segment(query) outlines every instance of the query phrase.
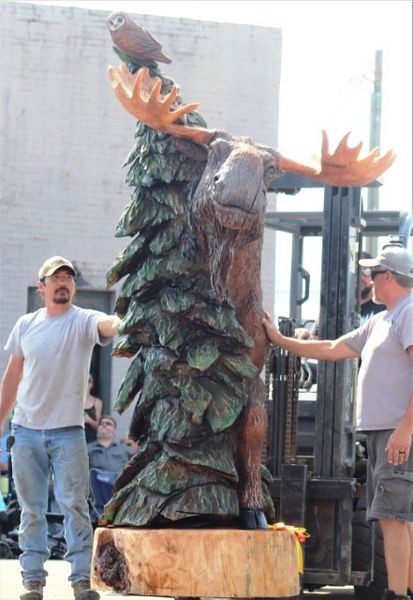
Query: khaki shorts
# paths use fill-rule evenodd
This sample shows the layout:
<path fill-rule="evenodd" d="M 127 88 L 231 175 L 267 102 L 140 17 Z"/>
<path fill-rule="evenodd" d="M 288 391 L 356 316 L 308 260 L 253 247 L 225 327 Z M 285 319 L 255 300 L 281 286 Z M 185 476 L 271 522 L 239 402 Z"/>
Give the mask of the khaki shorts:
<path fill-rule="evenodd" d="M 391 520 L 413 521 L 413 449 L 411 448 L 409 456 L 405 462 L 397 466 L 392 465 L 387 462 L 387 456 L 385 449 L 388 439 L 394 430 L 382 430 L 378 431 L 366 431 L 368 456 L 367 467 L 367 520 L 374 520 L 382 519 Z"/>

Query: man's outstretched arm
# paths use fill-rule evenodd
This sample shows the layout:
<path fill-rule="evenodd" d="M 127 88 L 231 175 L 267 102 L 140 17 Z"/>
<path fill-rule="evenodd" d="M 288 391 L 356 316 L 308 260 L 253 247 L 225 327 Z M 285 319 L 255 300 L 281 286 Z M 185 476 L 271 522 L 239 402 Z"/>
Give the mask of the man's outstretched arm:
<path fill-rule="evenodd" d="M 263 321 L 267 336 L 272 344 L 285 349 L 290 352 L 299 356 L 321 360 L 335 361 L 350 358 L 356 358 L 360 355 L 349 348 L 340 338 L 336 340 L 306 340 L 287 337 L 281 334 L 277 327 L 274 324 L 269 314 L 265 312 L 265 317 Z"/>

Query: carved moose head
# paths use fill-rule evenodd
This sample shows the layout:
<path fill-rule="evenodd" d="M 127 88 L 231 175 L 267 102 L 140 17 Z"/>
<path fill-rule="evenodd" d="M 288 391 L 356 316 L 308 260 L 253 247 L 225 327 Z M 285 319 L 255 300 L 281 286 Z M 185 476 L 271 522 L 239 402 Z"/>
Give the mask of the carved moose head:
<path fill-rule="evenodd" d="M 192 199 L 192 218 L 197 238 L 204 255 L 210 259 L 210 268 L 211 282 L 220 301 L 227 295 L 228 282 L 234 254 L 245 249 L 250 244 L 256 241 L 259 247 L 256 251 L 249 253 L 260 256 L 267 200 L 266 192 L 270 183 L 278 173 L 278 154 L 271 148 L 256 144 L 247 137 L 235 138 L 224 132 L 217 132 L 210 142 L 207 163 Z"/>

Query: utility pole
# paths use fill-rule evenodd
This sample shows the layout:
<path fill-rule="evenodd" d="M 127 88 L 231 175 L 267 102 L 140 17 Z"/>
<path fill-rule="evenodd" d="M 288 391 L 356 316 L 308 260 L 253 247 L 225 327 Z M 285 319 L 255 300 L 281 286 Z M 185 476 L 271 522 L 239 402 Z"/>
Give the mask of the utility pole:
<path fill-rule="evenodd" d="M 374 88 L 371 97 L 370 122 L 370 150 L 376 147 L 380 148 L 381 120 L 382 86 L 382 60 L 383 54 L 381 50 L 376 50 L 375 57 Z M 368 187 L 367 210 L 372 211 L 379 211 L 379 187 Z M 376 239 L 368 238 L 366 246 L 367 251 L 373 256 L 377 256 L 377 243 Z"/>

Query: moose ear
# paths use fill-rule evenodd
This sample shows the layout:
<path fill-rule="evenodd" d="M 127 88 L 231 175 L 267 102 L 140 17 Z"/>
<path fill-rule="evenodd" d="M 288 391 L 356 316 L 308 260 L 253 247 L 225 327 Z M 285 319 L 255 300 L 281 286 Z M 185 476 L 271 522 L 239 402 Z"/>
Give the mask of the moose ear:
<path fill-rule="evenodd" d="M 229 155 L 233 148 L 229 140 L 224 138 L 219 135 L 211 141 L 210 146 L 210 151 L 215 155 L 219 162 L 224 162 Z"/>
<path fill-rule="evenodd" d="M 180 138 L 173 136 L 171 140 L 174 145 L 181 153 L 194 160 L 201 162 L 207 162 L 208 154 L 208 148 L 205 146 L 184 138 Z"/>

